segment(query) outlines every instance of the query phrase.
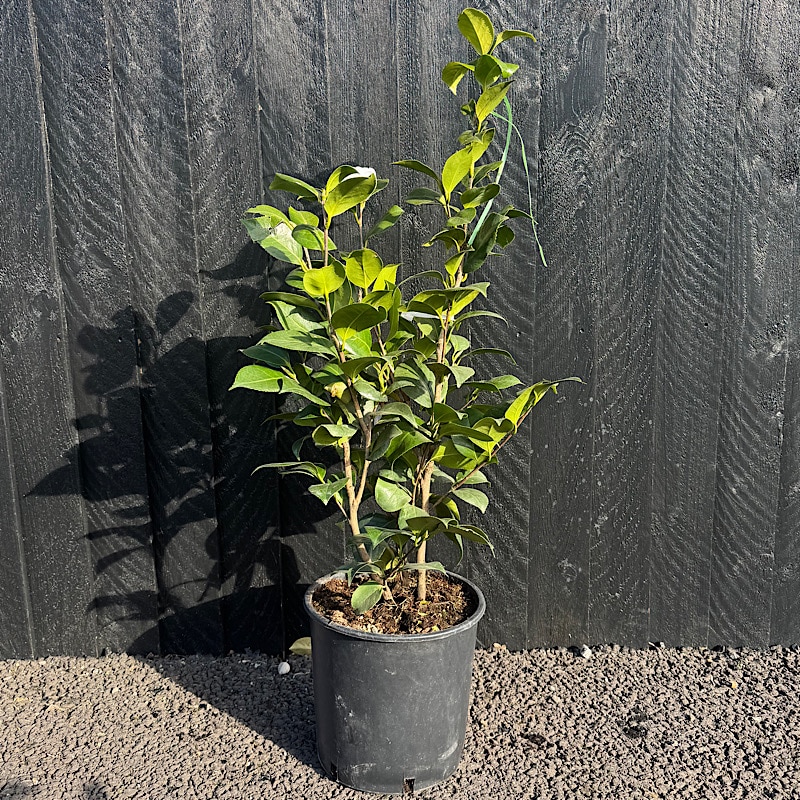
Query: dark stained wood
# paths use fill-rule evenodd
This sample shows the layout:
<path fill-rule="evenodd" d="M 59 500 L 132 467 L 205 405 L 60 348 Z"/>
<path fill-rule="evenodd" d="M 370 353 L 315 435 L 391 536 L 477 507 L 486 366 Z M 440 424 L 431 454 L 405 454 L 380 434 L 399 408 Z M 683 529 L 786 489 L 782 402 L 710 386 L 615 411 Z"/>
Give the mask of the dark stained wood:
<path fill-rule="evenodd" d="M 115 0 L 108 3 L 117 129 L 127 250 L 129 254 L 143 389 L 143 411 L 151 512 L 155 535 L 156 563 L 160 592 L 162 649 L 169 652 L 222 652 L 224 648 L 218 565 L 219 554 L 210 409 L 199 270 L 198 220 L 193 192 L 184 90 L 184 67 L 178 10 L 171 0 L 134 6 Z"/>
<path fill-rule="evenodd" d="M 11 449 L 12 432 L 9 428 L 9 422 L 6 404 L 2 363 L 0 361 L 0 495 L 5 499 L 0 505 L 0 575 L 4 576 L 0 583 L 0 659 L 17 658 L 30 658 L 34 656 L 32 630 L 33 619 L 27 582 L 19 507 L 14 479 L 14 466 Z"/>
<path fill-rule="evenodd" d="M 260 114 L 261 158 L 265 201 L 284 209 L 294 199 L 286 193 L 272 193 L 266 190 L 276 172 L 288 173 L 313 182 L 323 182 L 331 166 L 325 16 L 325 5 L 322 1 L 274 3 L 253 0 L 254 55 Z M 333 506 L 326 508 L 304 491 L 307 481 L 290 477 L 278 481 L 273 472 L 261 471 L 252 478 L 262 497 L 273 499 L 276 487 L 280 487 L 279 549 L 286 644 L 307 633 L 307 622 L 302 607 L 302 596 L 308 585 L 344 561 L 344 536 L 332 514 Z M 275 452 L 279 460 L 292 460 L 291 444 L 298 432 L 281 428 L 276 432 L 269 428 L 275 438 Z M 285 270 L 273 262 L 269 266 L 270 288 L 279 290 Z M 261 405 L 263 417 L 273 413 L 274 407 L 266 397 Z M 269 453 L 264 453 L 263 462 L 274 460 Z"/>
<path fill-rule="evenodd" d="M 200 281 L 200 305 L 208 356 L 208 390 L 211 404 L 220 546 L 220 574 L 224 599 L 225 649 L 239 651 L 248 648 L 275 653 L 283 648 L 280 588 L 280 559 L 277 544 L 278 508 L 276 487 L 265 496 L 263 474 L 251 475 L 257 466 L 272 458 L 274 443 L 273 427 L 264 425 L 264 405 L 253 393 L 228 391 L 238 368 L 248 362 L 238 351 L 252 343 L 255 324 L 267 322 L 266 306 L 258 297 L 267 287 L 264 256 L 248 239 L 239 221 L 245 210 L 261 200 L 257 88 L 254 70 L 252 13 L 248 2 L 232 6 L 211 3 L 201 6 L 181 7 L 181 30 L 184 59 L 189 156 Z"/>
<path fill-rule="evenodd" d="M 99 650 L 158 652 L 158 608 L 147 488 L 136 343 L 124 233 L 106 24 L 101 1 L 77 6 L 57 0 L 36 0 L 33 5 L 37 21 L 52 178 L 57 250 L 63 285 L 74 386 L 76 424 L 81 438 L 78 447 L 63 455 L 81 469 L 94 573 L 94 588 Z M 48 481 L 36 489 L 44 493 L 61 490 Z"/>
<path fill-rule="evenodd" d="M 7 2 L 0 16 L 0 46 L 4 55 L 0 69 L 0 103 L 5 176 L 0 194 L 4 223 L 0 232 L 0 355 L 3 365 L 3 429 L 11 438 L 8 456 L 3 463 L 5 488 L 11 493 L 11 526 L 2 539 L 16 538 L 22 557 L 28 585 L 31 619 L 25 620 L 25 583 L 18 584 L 17 608 L 31 631 L 10 647 L 42 657 L 51 654 L 96 654 L 94 617 L 91 609 L 92 587 L 79 468 L 62 457 L 77 446 L 71 380 L 69 371 L 63 298 L 54 245 L 51 184 L 35 25 L 27 2 Z M 56 494 L 36 494 L 34 487 L 57 474 L 63 490 Z M 23 532 L 21 544 L 14 530 Z"/>
<path fill-rule="evenodd" d="M 560 404 L 549 397 L 532 415 L 531 492 L 528 639 L 529 646 L 573 645 L 588 640 L 589 573 L 589 545 L 593 516 L 593 432 L 597 386 L 594 372 L 595 292 L 588 266 L 600 259 L 596 237 L 584 233 L 593 229 L 587 198 L 590 190 L 589 174 L 593 167 L 592 142 L 598 135 L 604 88 L 606 28 L 598 4 L 582 9 L 561 2 L 544 6 L 538 39 L 542 48 L 537 207 L 538 228 L 548 265 L 536 269 L 534 325 L 531 346 L 535 376 L 553 379 L 577 374 L 587 385 L 564 388 Z"/>
<path fill-rule="evenodd" d="M 676 6 L 671 60 L 670 129 L 665 168 L 666 173 L 656 382 L 655 451 L 653 470 L 653 519 L 652 568 L 650 573 L 651 639 L 667 643 L 699 646 L 707 644 L 709 574 L 716 488 L 716 454 L 723 361 L 722 347 L 727 235 L 733 199 L 733 154 L 735 129 L 718 121 L 732 118 L 737 100 L 735 59 L 738 25 L 724 3 L 713 3 L 699 10 L 683 5 Z"/>
<path fill-rule="evenodd" d="M 796 12 L 782 6 L 742 3 L 740 17 L 730 9 L 742 32 L 730 41 L 738 76 L 737 109 L 731 121 L 735 129 L 734 197 L 727 237 L 727 269 L 722 393 L 719 431 L 717 501 L 714 520 L 709 617 L 709 644 L 767 646 L 769 642 L 782 449 L 782 438 L 790 330 L 796 312 L 792 307 L 796 240 L 797 156 L 798 120 L 787 120 L 787 111 L 796 105 L 796 85 L 787 83 L 785 64 L 787 49 L 792 46 L 796 61 Z"/>

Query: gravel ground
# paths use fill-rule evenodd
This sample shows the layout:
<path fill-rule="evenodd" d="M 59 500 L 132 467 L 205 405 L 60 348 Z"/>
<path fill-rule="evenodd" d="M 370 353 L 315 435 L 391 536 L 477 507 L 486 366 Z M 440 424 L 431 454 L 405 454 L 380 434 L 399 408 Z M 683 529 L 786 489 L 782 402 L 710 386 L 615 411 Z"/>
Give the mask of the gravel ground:
<path fill-rule="evenodd" d="M 655 649 L 634 652 L 613 646 L 597 648 L 589 659 L 564 649 L 511 653 L 497 646 L 476 654 L 472 709 L 464 757 L 457 773 L 448 782 L 416 794 L 422 798 L 616 798 L 800 798 L 800 694 L 797 690 L 800 651 L 777 648 L 764 652 Z M 75 800 L 130 798 L 299 799 L 376 797 L 340 787 L 323 777 L 315 757 L 309 660 L 292 656 L 290 673 L 278 675 L 278 659 L 260 656 L 139 658 L 115 655 L 99 659 L 58 658 L 0 662 L 0 798 L 53 798 Z"/>

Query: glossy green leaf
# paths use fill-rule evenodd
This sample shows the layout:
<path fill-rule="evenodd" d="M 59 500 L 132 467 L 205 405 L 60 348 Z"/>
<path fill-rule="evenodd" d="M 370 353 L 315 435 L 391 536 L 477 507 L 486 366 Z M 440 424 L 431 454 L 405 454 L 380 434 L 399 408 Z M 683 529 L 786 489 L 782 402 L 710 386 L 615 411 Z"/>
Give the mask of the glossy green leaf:
<path fill-rule="evenodd" d="M 239 370 L 230 389 L 244 388 L 262 392 L 275 393 L 280 391 L 282 380 L 286 377 L 284 373 L 269 367 L 257 365 L 248 365 Z"/>
<path fill-rule="evenodd" d="M 259 241 L 260 246 L 276 259 L 300 266 L 304 264 L 302 247 L 293 237 L 291 228 L 285 223 L 281 222 L 266 236 Z"/>
<path fill-rule="evenodd" d="M 425 205 L 441 203 L 445 200 L 440 191 L 433 190 L 425 187 L 421 187 L 413 190 L 406 198 L 405 202 L 411 205 Z"/>
<path fill-rule="evenodd" d="M 344 282 L 346 278 L 345 268 L 341 263 L 334 261 L 327 266 L 306 271 L 303 275 L 303 285 L 306 292 L 313 297 L 323 297 L 329 295 L 337 290 Z"/>
<path fill-rule="evenodd" d="M 354 611 L 357 615 L 361 615 L 367 612 L 377 604 L 381 597 L 383 590 L 383 586 L 378 583 L 370 581 L 362 584 L 357 587 L 353 593 L 351 599 L 351 605 Z"/>
<path fill-rule="evenodd" d="M 479 509 L 483 514 L 487 510 L 489 501 L 487 495 L 478 489 L 463 487 L 452 492 L 457 498 Z"/>
<path fill-rule="evenodd" d="M 290 218 L 281 210 L 273 206 L 264 204 L 248 208 L 245 213 L 254 215 L 258 217 L 262 217 L 269 227 L 275 227 L 279 222 L 290 223 Z"/>
<path fill-rule="evenodd" d="M 260 361 L 270 367 L 277 369 L 290 366 L 290 360 L 287 353 L 282 349 L 266 344 L 257 344 L 239 351 L 245 355 L 254 360 Z"/>
<path fill-rule="evenodd" d="M 288 215 L 291 221 L 297 225 L 302 224 L 314 227 L 318 227 L 320 221 L 318 216 L 312 212 L 304 210 L 299 210 L 289 206 Z"/>
<path fill-rule="evenodd" d="M 340 364 L 341 369 L 348 377 L 353 378 L 357 377 L 363 370 L 376 363 L 383 361 L 383 356 L 366 356 L 368 357 L 357 358 L 345 361 Z"/>
<path fill-rule="evenodd" d="M 485 186 L 471 188 L 462 193 L 460 197 L 460 202 L 465 208 L 474 207 L 485 204 L 499 194 L 500 186 L 496 183 L 492 183 Z"/>
<path fill-rule="evenodd" d="M 396 512 L 411 502 L 411 498 L 407 491 L 396 484 L 379 477 L 376 481 L 375 488 L 375 500 L 380 508 L 388 512 Z"/>
<path fill-rule="evenodd" d="M 533 35 L 525 31 L 519 30 L 505 30 L 499 33 L 495 42 L 495 47 L 505 41 L 514 37 L 525 37 L 535 42 L 536 40 Z"/>
<path fill-rule="evenodd" d="M 368 289 L 379 275 L 384 265 L 376 252 L 370 249 L 360 249 L 352 252 L 345 261 L 345 269 L 348 280 L 356 286 L 361 288 Z"/>
<path fill-rule="evenodd" d="M 260 343 L 269 344 L 287 350 L 293 351 L 315 353 L 323 355 L 336 355 L 336 351 L 329 339 L 309 332 L 280 330 L 271 332 L 262 338 Z"/>
<path fill-rule="evenodd" d="M 305 296 L 289 292 L 266 292 L 260 295 L 260 298 L 266 302 L 271 303 L 275 301 L 312 310 L 321 313 L 319 305 L 313 300 Z"/>
<path fill-rule="evenodd" d="M 328 483 L 311 485 L 308 491 L 319 499 L 326 505 L 347 485 L 347 479 L 343 478 L 336 481 Z"/>
<path fill-rule="evenodd" d="M 382 309 L 363 303 L 357 303 L 344 307 L 335 312 L 331 318 L 331 326 L 335 330 L 341 341 L 346 341 L 357 333 L 371 328 L 378 325 L 386 319 L 386 312 Z"/>
<path fill-rule="evenodd" d="M 320 481 L 324 480 L 326 472 L 324 465 L 317 464 L 305 461 L 307 462 L 275 462 L 263 464 L 254 469 L 254 473 L 263 469 L 278 469 L 284 474 L 304 474 L 315 478 Z"/>
<path fill-rule="evenodd" d="M 369 230 L 365 237 L 365 241 L 368 241 L 376 235 L 394 226 L 402 214 L 405 213 L 403 208 L 397 205 L 393 205 Z"/>
<path fill-rule="evenodd" d="M 439 185 L 439 176 L 434 170 L 423 163 L 415 159 L 408 159 L 392 162 L 396 165 L 404 167 L 424 174 L 433 179 Z"/>
<path fill-rule="evenodd" d="M 494 44 L 495 34 L 493 26 L 489 18 L 485 13 L 473 8 L 467 8 L 462 11 L 458 18 L 458 29 L 480 56 L 488 53 Z"/>
<path fill-rule="evenodd" d="M 272 191 L 286 191 L 294 194 L 303 199 L 320 200 L 320 195 L 319 191 L 300 179 L 281 173 L 277 173 L 269 187 Z"/>
<path fill-rule="evenodd" d="M 515 375 L 504 375 L 484 381 L 470 382 L 467 385 L 472 389 L 477 392 L 483 391 L 488 392 L 498 392 L 504 389 L 518 385 L 522 382 Z"/>
<path fill-rule="evenodd" d="M 479 122 L 482 123 L 502 101 L 506 95 L 511 85 L 510 81 L 500 83 L 496 84 L 485 90 L 477 100 L 476 105 L 475 112 Z"/>
<path fill-rule="evenodd" d="M 459 62 L 450 62 L 442 69 L 441 78 L 455 96 L 457 92 L 457 86 L 466 74 L 475 69 L 472 65 Z"/>
<path fill-rule="evenodd" d="M 329 217 L 335 217 L 366 201 L 376 188 L 377 177 L 373 171 L 369 176 L 354 175 L 343 180 L 327 195 L 324 205 L 325 210 Z"/>
<path fill-rule="evenodd" d="M 292 232 L 292 236 L 298 244 L 309 250 L 318 251 L 323 251 L 325 247 L 323 231 L 316 227 L 306 224 L 297 224 Z M 328 251 L 336 250 L 336 246 L 329 236 L 328 241 Z"/>
<path fill-rule="evenodd" d="M 455 188 L 469 172 L 473 162 L 472 155 L 469 149 L 463 149 L 455 152 L 445 162 L 442 173 L 442 184 L 445 196 L 448 200 L 452 192 Z"/>
<path fill-rule="evenodd" d="M 326 183 L 326 192 L 332 191 L 336 186 L 340 184 L 342 180 L 350 176 L 357 174 L 358 170 L 354 166 L 345 164 L 338 167 L 332 171 Z"/>
<path fill-rule="evenodd" d="M 476 209 L 472 207 L 466 207 L 449 218 L 446 223 L 447 227 L 458 227 L 469 223 L 476 217 Z"/>
<path fill-rule="evenodd" d="M 503 71 L 497 59 L 490 55 L 483 55 L 476 60 L 475 67 L 475 78 L 484 89 L 502 77 Z"/>
<path fill-rule="evenodd" d="M 376 278 L 372 288 L 377 291 L 384 290 L 390 285 L 394 285 L 396 281 L 396 276 L 399 264 L 390 264 L 383 267 Z"/>
<path fill-rule="evenodd" d="M 412 561 L 408 561 L 401 568 L 402 571 L 435 571 L 445 573 L 446 571 L 445 567 L 438 561 L 432 561 L 420 563 Z"/>
<path fill-rule="evenodd" d="M 422 424 L 422 420 L 414 414 L 410 406 L 404 403 L 398 402 L 390 402 L 381 407 L 379 412 L 382 418 L 387 417 L 397 417 L 406 421 L 416 428 Z"/>
<path fill-rule="evenodd" d="M 384 394 L 370 382 L 361 378 L 356 378 L 353 382 L 353 386 L 358 393 L 360 395 L 366 399 L 371 400 L 377 403 L 386 402 L 389 398 Z"/>

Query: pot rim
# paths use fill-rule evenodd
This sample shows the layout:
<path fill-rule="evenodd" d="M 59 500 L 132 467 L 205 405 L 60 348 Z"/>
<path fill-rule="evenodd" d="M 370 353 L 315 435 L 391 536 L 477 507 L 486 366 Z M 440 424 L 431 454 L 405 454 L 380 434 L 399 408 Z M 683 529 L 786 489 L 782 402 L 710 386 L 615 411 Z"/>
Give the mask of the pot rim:
<path fill-rule="evenodd" d="M 362 640 L 374 642 L 395 643 L 407 642 L 412 643 L 432 641 L 447 638 L 458 634 L 476 626 L 485 613 L 486 605 L 483 593 L 477 586 L 464 576 L 446 570 L 447 576 L 466 585 L 474 592 L 478 602 L 477 608 L 466 620 L 442 631 L 414 634 L 397 634 L 375 633 L 360 630 L 339 624 L 330 620 L 315 609 L 311 601 L 313 594 L 317 587 L 335 578 L 344 578 L 344 572 L 338 571 L 324 576 L 316 580 L 306 591 L 304 597 L 304 604 L 307 614 L 320 624 L 338 633 L 343 634 Z"/>

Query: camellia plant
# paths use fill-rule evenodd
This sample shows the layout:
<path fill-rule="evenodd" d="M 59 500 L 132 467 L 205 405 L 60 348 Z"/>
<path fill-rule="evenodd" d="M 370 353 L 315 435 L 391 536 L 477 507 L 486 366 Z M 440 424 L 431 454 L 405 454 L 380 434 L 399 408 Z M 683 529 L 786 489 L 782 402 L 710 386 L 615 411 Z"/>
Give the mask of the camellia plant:
<path fill-rule="evenodd" d="M 275 325 L 255 345 L 242 351 L 256 363 L 240 369 L 232 387 L 295 396 L 304 401 L 300 409 L 275 415 L 307 431 L 292 445 L 296 460 L 262 465 L 313 479 L 308 490 L 326 505 L 333 501 L 343 515 L 352 546 L 353 560 L 339 568 L 354 587 L 351 604 L 359 615 L 380 602 L 392 602 L 392 586 L 402 571 L 417 570 L 417 600 L 426 599 L 426 570 L 445 571 L 441 563 L 426 560 L 427 542 L 440 534 L 455 543 L 462 553 L 465 540 L 492 547 L 482 529 L 462 520 L 463 504 L 487 510 L 484 469 L 493 463 L 536 404 L 559 384 L 548 380 L 525 386 L 512 374 L 476 378 L 474 357 L 487 354 L 511 360 L 507 351 L 470 346 L 468 323 L 500 315 L 474 305 L 488 294 L 489 282 L 474 280 L 483 266 L 515 239 L 509 220 L 531 216 L 508 205 L 496 205 L 514 126 L 507 94 L 518 66 L 498 59 L 497 48 L 512 37 L 534 38 L 520 30 L 495 31 L 488 17 L 476 9 L 465 9 L 457 25 L 477 55 L 470 63 L 450 62 L 441 76 L 454 95 L 464 76 L 472 77 L 477 91 L 460 109 L 470 124 L 440 172 L 413 158 L 395 163 L 425 177 L 425 185 L 409 193 L 406 204 L 435 206 L 441 214 L 442 226 L 424 245 L 441 251 L 440 267 L 413 275 L 414 282 L 430 286 L 412 294 L 397 277 L 398 264 L 385 263 L 372 243 L 399 220 L 404 210 L 395 204 L 367 228 L 375 198 L 389 184 L 372 169 L 346 165 L 335 169 L 320 188 L 294 177 L 277 173 L 269 189 L 294 195 L 300 202 L 284 211 L 268 204 L 250 208 L 243 222 L 250 236 L 272 256 L 295 267 L 286 278 L 286 290 L 262 295 L 275 311 Z M 348 219 L 359 247 L 343 253 L 333 241 Z M 338 456 L 332 467 L 306 454 L 330 447 Z M 505 123 L 505 147 L 495 145 L 497 117 Z"/>

